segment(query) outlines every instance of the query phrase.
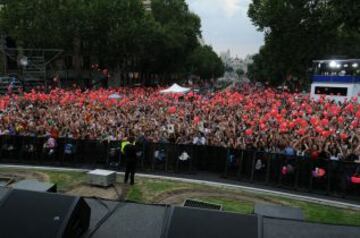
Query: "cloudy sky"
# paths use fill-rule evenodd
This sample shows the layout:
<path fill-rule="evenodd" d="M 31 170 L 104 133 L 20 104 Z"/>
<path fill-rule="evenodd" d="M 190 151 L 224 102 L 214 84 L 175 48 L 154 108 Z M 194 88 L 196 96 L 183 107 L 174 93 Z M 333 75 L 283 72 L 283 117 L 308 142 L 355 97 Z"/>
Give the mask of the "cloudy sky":
<path fill-rule="evenodd" d="M 201 17 L 202 25 L 202 31 L 203 37 L 206 43 L 212 45 L 215 50 L 219 53 L 228 49 L 230 49 L 232 56 L 244 57 L 248 54 L 258 53 L 259 48 L 263 43 L 263 34 L 256 31 L 256 28 L 252 24 L 247 16 L 247 11 L 251 0 L 185 0 L 188 2 L 190 9 Z"/>

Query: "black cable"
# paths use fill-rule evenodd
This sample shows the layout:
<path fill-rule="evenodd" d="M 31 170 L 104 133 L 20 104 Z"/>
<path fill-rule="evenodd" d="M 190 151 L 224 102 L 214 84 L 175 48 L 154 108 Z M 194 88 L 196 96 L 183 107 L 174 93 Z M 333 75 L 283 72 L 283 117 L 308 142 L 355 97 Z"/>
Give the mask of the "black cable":
<path fill-rule="evenodd" d="M 117 201 L 121 201 L 122 199 L 121 200 L 121 195 L 115 185 L 113 184 L 112 186 L 114 190 L 117 195 Z"/>

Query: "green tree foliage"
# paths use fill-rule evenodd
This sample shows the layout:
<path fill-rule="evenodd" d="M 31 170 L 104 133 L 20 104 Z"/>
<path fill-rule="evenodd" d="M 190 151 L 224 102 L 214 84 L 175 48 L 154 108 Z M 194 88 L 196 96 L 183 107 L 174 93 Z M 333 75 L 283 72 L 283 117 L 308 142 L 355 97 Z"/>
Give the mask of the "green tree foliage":
<path fill-rule="evenodd" d="M 98 62 L 108 67 L 119 68 L 123 72 L 139 72 L 144 76 L 152 74 L 184 74 L 189 72 L 187 60 L 199 46 L 198 38 L 201 37 L 201 25 L 200 18 L 189 10 L 185 0 L 152 0 L 152 13 L 145 11 L 141 0 L 38 0 L 34 1 L 24 0 L 14 0 L 7 2 L 0 12 L 0 26 L 2 31 L 17 41 L 18 46 L 29 48 L 60 48 L 65 50 L 67 54 L 74 54 L 75 69 L 81 72 L 81 56 L 88 56 L 96 57 Z"/>
<path fill-rule="evenodd" d="M 242 78 L 243 77 L 245 73 L 243 69 L 240 68 L 236 70 L 236 72 L 239 78 Z"/>
<path fill-rule="evenodd" d="M 127 54 L 132 54 L 135 48 L 133 38 L 135 38 L 140 25 L 143 19 L 144 13 L 141 2 L 136 0 L 123 0 L 119 1 L 111 0 L 40 0 L 36 1 L 20 0 L 15 0 L 8 3 L 1 11 L 1 26 L 7 34 L 14 38 L 20 46 L 31 48 L 61 48 L 74 55 L 79 57 L 82 55 L 96 55 L 100 61 L 107 61 L 116 55 L 121 57 Z"/>
<path fill-rule="evenodd" d="M 249 16 L 256 27 L 265 34 L 265 44 L 260 50 L 259 54 L 254 57 L 254 63 L 249 69 L 249 76 L 253 79 L 262 81 L 266 81 L 274 85 L 280 84 L 290 76 L 296 76 L 300 78 L 302 82 L 306 82 L 307 71 L 311 65 L 312 60 L 334 56 L 352 57 L 360 54 L 359 42 L 360 38 L 360 23 L 359 19 L 360 13 L 360 1 L 344 0 L 259 0 L 253 0 L 248 11 Z"/>
<path fill-rule="evenodd" d="M 201 30 L 200 32 L 201 25 L 200 18 L 196 15 L 190 12 L 187 5 L 184 0 L 152 0 L 152 6 L 153 16 L 155 20 L 161 24 L 163 32 L 164 32 L 163 37 L 164 44 L 161 48 L 161 58 L 162 68 L 166 69 L 170 72 L 179 71 L 185 71 L 184 64 L 187 57 L 199 44 L 198 37 L 201 37 Z"/>
<path fill-rule="evenodd" d="M 224 73 L 224 66 L 221 60 L 217 54 L 213 51 L 212 47 L 206 45 L 204 46 L 198 46 L 189 57 L 188 62 L 188 68 L 190 68 L 192 73 L 199 76 L 203 79 L 207 79 L 216 78 L 222 76 Z"/>

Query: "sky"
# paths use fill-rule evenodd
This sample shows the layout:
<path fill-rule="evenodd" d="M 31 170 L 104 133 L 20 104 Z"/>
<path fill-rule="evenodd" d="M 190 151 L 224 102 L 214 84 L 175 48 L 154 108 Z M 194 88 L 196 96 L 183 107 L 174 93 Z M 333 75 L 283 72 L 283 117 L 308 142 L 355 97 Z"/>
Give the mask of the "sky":
<path fill-rule="evenodd" d="M 256 27 L 252 25 L 250 20 L 247 15 L 247 11 L 251 0 L 186 0 L 190 8 L 190 10 L 200 16 L 202 25 L 202 35 L 205 43 L 211 45 L 217 53 L 223 52 L 229 49 L 233 57 L 237 56 L 242 58 L 249 54 L 253 54 L 258 52 L 261 45 L 263 45 L 263 33 L 256 31 Z"/>

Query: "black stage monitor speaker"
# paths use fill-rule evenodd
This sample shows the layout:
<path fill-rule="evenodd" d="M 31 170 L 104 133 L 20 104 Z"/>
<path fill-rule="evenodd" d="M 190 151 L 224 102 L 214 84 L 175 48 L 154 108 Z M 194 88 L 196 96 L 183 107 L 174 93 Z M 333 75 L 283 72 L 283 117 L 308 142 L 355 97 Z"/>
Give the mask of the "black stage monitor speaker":
<path fill-rule="evenodd" d="M 82 198 L 56 194 L 19 190 L 12 190 L 0 203 L 0 238 L 60 238 L 64 237 L 68 238 L 79 237 L 88 229 L 89 225 L 91 209 Z"/>
<path fill-rule="evenodd" d="M 258 218 L 255 216 L 240 215 L 240 214 L 213 211 L 205 209 L 200 209 L 181 207 L 175 207 L 172 213 L 171 220 L 168 228 L 166 237 L 173 238 L 223 238 L 258 238 Z"/>

